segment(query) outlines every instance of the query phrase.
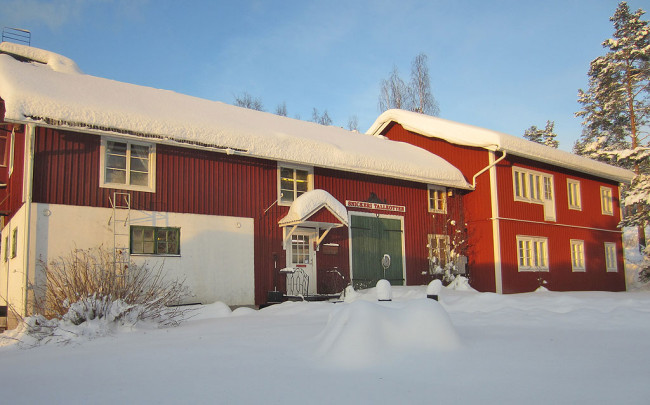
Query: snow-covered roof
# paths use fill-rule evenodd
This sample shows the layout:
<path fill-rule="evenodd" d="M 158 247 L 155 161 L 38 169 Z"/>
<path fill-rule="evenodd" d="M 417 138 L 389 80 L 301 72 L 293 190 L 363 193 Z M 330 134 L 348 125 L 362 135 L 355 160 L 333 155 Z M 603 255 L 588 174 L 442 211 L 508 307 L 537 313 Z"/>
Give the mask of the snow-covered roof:
<path fill-rule="evenodd" d="M 462 188 L 470 188 L 460 171 L 445 160 L 418 147 L 346 130 L 238 107 L 168 91 L 125 83 L 83 74 L 59 55 L 26 46 L 1 43 L 0 52 L 0 96 L 5 102 L 6 111 L 5 120 L 13 122 L 36 122 L 90 132 L 95 131 L 149 137 L 160 142 L 192 144 L 198 147 L 215 148 L 245 155 L 348 171 Z M 29 63 L 21 62 L 9 54 L 36 61 Z"/>
<path fill-rule="evenodd" d="M 377 135 L 392 122 L 396 122 L 408 130 L 428 137 L 439 138 L 451 143 L 460 145 L 505 151 L 510 154 L 600 177 L 621 182 L 629 183 L 634 176 L 633 172 L 587 158 L 510 135 L 496 131 L 413 112 L 395 109 L 390 109 L 381 114 L 366 133 L 372 135 Z"/>
<path fill-rule="evenodd" d="M 292 204 L 286 216 L 279 221 L 280 226 L 298 223 L 306 220 L 323 208 L 328 209 L 343 225 L 347 226 L 348 222 L 347 218 L 348 214 L 345 206 L 325 190 L 316 189 L 307 192 L 299 196 Z"/>

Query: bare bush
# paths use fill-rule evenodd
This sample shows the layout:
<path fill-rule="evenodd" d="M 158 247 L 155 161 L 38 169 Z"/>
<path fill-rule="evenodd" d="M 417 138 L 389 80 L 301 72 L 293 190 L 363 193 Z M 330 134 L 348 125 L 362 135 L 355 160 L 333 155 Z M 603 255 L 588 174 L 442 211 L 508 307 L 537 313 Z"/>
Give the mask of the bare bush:
<path fill-rule="evenodd" d="M 68 254 L 48 263 L 40 262 L 46 282 L 36 292 L 36 300 L 37 310 L 48 318 L 55 318 L 68 321 L 75 325 L 97 318 L 104 318 L 112 322 L 136 323 L 141 320 L 151 320 L 162 326 L 175 326 L 187 318 L 188 309 L 176 306 L 189 294 L 182 281 L 168 280 L 164 277 L 163 264 L 150 269 L 146 264 L 139 265 L 132 261 L 127 265 L 115 266 L 112 252 L 101 247 L 84 250 L 76 249 Z"/>

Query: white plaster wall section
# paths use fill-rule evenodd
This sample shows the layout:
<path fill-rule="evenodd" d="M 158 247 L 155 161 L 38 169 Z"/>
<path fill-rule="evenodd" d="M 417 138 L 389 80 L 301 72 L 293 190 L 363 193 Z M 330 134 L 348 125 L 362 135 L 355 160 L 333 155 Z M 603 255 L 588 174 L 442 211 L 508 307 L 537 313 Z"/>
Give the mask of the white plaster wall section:
<path fill-rule="evenodd" d="M 2 232 L 2 247 L 1 251 L 2 271 L 0 274 L 0 293 L 8 302 L 21 316 L 25 314 L 24 309 L 26 288 L 23 251 L 24 247 L 23 229 L 26 209 L 24 205 L 12 218 L 5 226 Z M 15 256 L 12 250 L 14 232 L 17 228 L 17 242 Z"/>
<path fill-rule="evenodd" d="M 254 220 L 249 218 L 143 211 L 131 210 L 131 225 L 170 227 L 180 227 L 180 256 L 132 255 L 132 259 L 138 264 L 146 262 L 151 267 L 163 264 L 167 277 L 183 279 L 192 292 L 186 303 L 198 302 L 207 303 L 222 301 L 230 305 L 254 305 Z M 66 254 L 75 248 L 84 249 L 102 245 L 109 249 L 113 247 L 113 228 L 109 221 L 113 210 L 109 208 L 81 207 L 50 204 L 37 204 L 37 258 L 48 261 Z"/>

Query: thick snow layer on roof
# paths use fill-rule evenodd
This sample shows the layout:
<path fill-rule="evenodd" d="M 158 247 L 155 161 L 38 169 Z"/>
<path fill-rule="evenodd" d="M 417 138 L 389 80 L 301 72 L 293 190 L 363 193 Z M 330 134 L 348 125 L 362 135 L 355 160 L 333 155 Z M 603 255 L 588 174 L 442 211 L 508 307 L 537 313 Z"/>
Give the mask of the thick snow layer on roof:
<path fill-rule="evenodd" d="M 609 179 L 621 182 L 630 182 L 634 176 L 633 172 L 599 162 L 567 152 L 503 133 L 422 114 L 402 110 L 392 109 L 381 114 L 366 133 L 374 135 L 378 134 L 391 122 L 398 123 L 408 130 L 425 136 L 439 138 L 451 143 L 466 146 L 486 148 L 492 150 L 503 150 L 510 154 Z"/>
<path fill-rule="evenodd" d="M 94 128 L 107 128 L 153 135 L 174 141 L 188 142 L 243 151 L 250 156 L 369 174 L 463 188 L 470 188 L 460 171 L 443 159 L 415 146 L 391 141 L 330 126 L 325 126 L 184 95 L 169 91 L 129 84 L 83 74 L 68 74 L 55 71 L 47 65 L 23 63 L 6 54 L 0 54 L 0 97 L 5 100 L 6 120 L 20 122 L 48 119 Z"/>
<path fill-rule="evenodd" d="M 74 61 L 68 58 L 58 54 L 44 50 L 24 45 L 6 42 L 2 42 L 0 45 L 0 51 L 18 56 L 41 63 L 48 65 L 53 70 L 58 72 L 82 74 L 83 73 Z"/>
<path fill-rule="evenodd" d="M 322 208 L 325 207 L 331 211 L 344 225 L 348 225 L 347 220 L 348 214 L 345 206 L 325 190 L 316 189 L 307 192 L 299 196 L 292 204 L 286 216 L 279 221 L 280 225 L 293 223 L 306 220 Z"/>

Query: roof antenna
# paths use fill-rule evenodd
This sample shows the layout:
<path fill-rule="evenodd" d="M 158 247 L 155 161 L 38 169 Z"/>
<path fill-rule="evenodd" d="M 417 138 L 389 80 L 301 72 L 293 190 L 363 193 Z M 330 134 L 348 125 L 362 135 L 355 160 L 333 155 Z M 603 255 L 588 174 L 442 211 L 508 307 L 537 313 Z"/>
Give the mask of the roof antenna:
<path fill-rule="evenodd" d="M 2 42 L 7 41 L 25 45 L 30 46 L 31 44 L 31 32 L 28 30 L 17 28 L 7 27 L 3 27 L 2 34 Z"/>

